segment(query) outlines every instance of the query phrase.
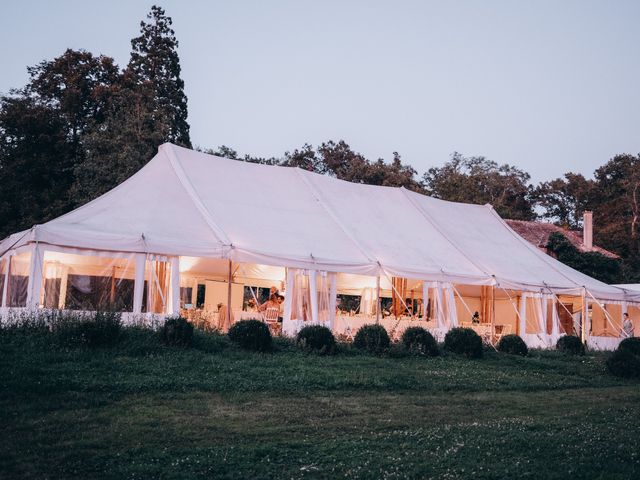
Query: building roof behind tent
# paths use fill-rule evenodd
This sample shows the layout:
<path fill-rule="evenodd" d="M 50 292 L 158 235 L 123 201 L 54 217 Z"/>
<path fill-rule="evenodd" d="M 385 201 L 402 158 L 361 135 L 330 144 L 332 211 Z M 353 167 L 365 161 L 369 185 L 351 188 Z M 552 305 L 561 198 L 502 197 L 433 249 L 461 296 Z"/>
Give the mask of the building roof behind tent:
<path fill-rule="evenodd" d="M 567 229 L 551 223 L 541 222 L 506 219 L 506 223 L 523 238 L 536 247 L 546 252 L 546 247 L 549 237 L 553 233 L 560 233 L 566 237 L 575 248 L 584 253 L 589 251 L 599 253 L 609 258 L 616 259 L 620 256 L 601 247 L 594 245 L 591 249 L 587 248 L 583 242 L 582 232 Z"/>

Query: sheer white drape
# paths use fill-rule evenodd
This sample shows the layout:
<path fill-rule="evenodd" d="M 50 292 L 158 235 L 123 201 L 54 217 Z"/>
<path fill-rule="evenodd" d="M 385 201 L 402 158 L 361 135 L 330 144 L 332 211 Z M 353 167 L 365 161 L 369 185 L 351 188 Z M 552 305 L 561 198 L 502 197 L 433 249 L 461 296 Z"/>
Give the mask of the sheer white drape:
<path fill-rule="evenodd" d="M 294 269 L 289 268 L 286 273 L 287 281 L 283 322 L 283 332 L 287 335 L 294 335 L 306 324 L 319 324 L 331 327 L 335 318 L 336 300 L 336 274 L 323 271 L 318 272 L 314 270 Z"/>
<path fill-rule="evenodd" d="M 452 284 L 447 282 L 432 282 L 428 285 L 431 292 L 431 316 L 436 319 L 436 328 L 442 331 L 447 331 L 458 326 L 457 308 L 455 298 L 455 292 Z"/>
<path fill-rule="evenodd" d="M 375 315 L 376 297 L 377 293 L 375 288 L 371 287 L 366 287 L 362 289 L 360 305 L 359 309 L 359 313 L 367 316 L 371 316 Z"/>
<path fill-rule="evenodd" d="M 317 296 L 318 310 L 317 319 L 311 320 L 323 325 L 328 326 L 331 322 L 331 305 L 330 298 L 331 290 L 330 279 L 326 271 L 322 271 L 317 274 Z"/>
<path fill-rule="evenodd" d="M 561 325 L 558 310 L 558 301 L 554 294 L 545 294 L 529 292 L 523 292 L 521 296 L 519 315 L 519 327 L 520 335 L 530 347 L 549 347 L 555 345 L 559 337 L 565 334 L 564 330 Z"/>
<path fill-rule="evenodd" d="M 287 268 L 286 274 L 285 310 L 283 320 L 283 334 L 290 336 L 294 336 L 302 327 L 306 321 L 310 321 L 312 317 L 311 306 L 311 299 L 309 289 L 309 272 L 302 269 Z"/>
<path fill-rule="evenodd" d="M 429 319 L 430 291 L 429 286 L 429 282 L 423 282 L 422 295 L 422 308 L 421 317 L 423 321 L 428 321 Z"/>
<path fill-rule="evenodd" d="M 328 328 L 333 329 L 335 321 L 337 302 L 337 273 L 328 273 L 329 285 L 329 311 Z"/>
<path fill-rule="evenodd" d="M 286 336 L 294 336 L 297 330 L 296 322 L 293 318 L 293 308 L 294 304 L 293 300 L 295 280 L 295 270 L 290 268 L 285 270 L 285 290 L 284 311 L 282 331 Z"/>
<path fill-rule="evenodd" d="M 444 295 L 446 311 L 446 316 L 448 323 L 449 329 L 457 327 L 458 325 L 457 309 L 455 299 L 455 294 L 452 283 L 444 283 Z"/>
<path fill-rule="evenodd" d="M 431 284 L 432 290 L 432 299 L 433 301 L 432 310 L 436 320 L 436 328 L 445 332 L 448 328 L 448 321 L 446 317 L 446 312 L 444 302 L 444 297 L 442 285 L 438 282 L 434 282 Z"/>

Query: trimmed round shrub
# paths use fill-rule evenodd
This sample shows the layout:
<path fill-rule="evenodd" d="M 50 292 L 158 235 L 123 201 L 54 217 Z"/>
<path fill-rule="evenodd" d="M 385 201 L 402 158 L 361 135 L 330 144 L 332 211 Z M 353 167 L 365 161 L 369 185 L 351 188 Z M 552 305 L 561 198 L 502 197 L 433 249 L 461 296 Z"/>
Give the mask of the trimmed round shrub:
<path fill-rule="evenodd" d="M 161 338 L 164 344 L 168 346 L 187 347 L 191 347 L 193 340 L 193 332 L 194 328 L 192 324 L 182 317 L 173 317 L 166 320 L 161 332 Z"/>
<path fill-rule="evenodd" d="M 481 358 L 483 354 L 483 347 L 481 338 L 473 329 L 457 327 L 452 329 L 446 334 L 444 342 L 444 349 L 454 353 L 460 354 L 470 358 Z"/>
<path fill-rule="evenodd" d="M 516 355 L 526 356 L 528 353 L 528 348 L 526 344 L 523 339 L 519 336 L 514 334 L 510 334 L 502 337 L 499 341 L 496 347 L 498 351 L 509 354 Z"/>
<path fill-rule="evenodd" d="M 628 378 L 636 378 L 640 377 L 640 356 L 633 353 L 627 349 L 621 349 L 619 348 L 613 352 L 606 362 L 609 372 L 616 376 Z"/>
<path fill-rule="evenodd" d="M 401 341 L 405 348 L 410 351 L 418 352 L 427 356 L 437 356 L 439 352 L 436 340 L 430 332 L 421 327 L 410 327 L 405 330 L 402 336 Z"/>
<path fill-rule="evenodd" d="M 374 353 L 379 353 L 388 349 L 390 344 L 390 340 L 386 330 L 382 325 L 374 324 L 364 325 L 359 329 L 354 338 L 353 344 L 356 348 L 368 351 Z"/>
<path fill-rule="evenodd" d="M 623 350 L 627 350 L 635 355 L 640 355 L 640 337 L 629 337 L 631 338 L 626 338 L 619 343 L 618 349 Z"/>
<path fill-rule="evenodd" d="M 244 349 L 259 352 L 266 352 L 272 350 L 272 337 L 268 327 L 264 322 L 257 320 L 242 320 L 232 325 L 228 332 L 228 336 L 231 341 Z"/>
<path fill-rule="evenodd" d="M 566 335 L 559 338 L 556 344 L 556 349 L 566 354 L 573 355 L 585 355 L 585 349 L 584 345 L 579 337 L 571 335 Z"/>
<path fill-rule="evenodd" d="M 296 338 L 296 343 L 300 349 L 321 354 L 332 354 L 335 350 L 336 342 L 333 334 L 329 328 L 319 325 L 310 325 L 301 329 Z"/>

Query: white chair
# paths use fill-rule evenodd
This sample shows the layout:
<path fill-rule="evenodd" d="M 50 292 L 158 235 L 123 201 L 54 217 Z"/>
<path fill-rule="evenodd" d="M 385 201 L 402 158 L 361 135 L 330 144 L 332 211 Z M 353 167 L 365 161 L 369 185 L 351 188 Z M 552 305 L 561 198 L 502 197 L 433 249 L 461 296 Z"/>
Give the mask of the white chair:
<path fill-rule="evenodd" d="M 279 313 L 279 309 L 274 307 L 269 307 L 264 311 L 263 315 L 263 319 L 273 333 L 278 333 L 280 326 L 278 322 Z"/>
<path fill-rule="evenodd" d="M 263 315 L 264 321 L 268 323 L 271 322 L 277 322 L 279 314 L 279 309 L 274 307 L 271 307 L 266 309 Z"/>

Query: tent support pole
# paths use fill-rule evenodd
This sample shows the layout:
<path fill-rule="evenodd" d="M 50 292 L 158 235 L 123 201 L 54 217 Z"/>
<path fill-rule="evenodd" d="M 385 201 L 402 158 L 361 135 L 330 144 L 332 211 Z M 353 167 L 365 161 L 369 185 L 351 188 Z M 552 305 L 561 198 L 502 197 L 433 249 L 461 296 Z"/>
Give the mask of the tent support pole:
<path fill-rule="evenodd" d="M 379 324 L 380 320 L 381 303 L 380 292 L 380 278 L 379 274 L 376 278 L 376 324 Z"/>
<path fill-rule="evenodd" d="M 31 250 L 31 258 L 30 262 L 27 295 L 27 308 L 31 310 L 39 308 L 43 284 L 43 272 L 44 250 L 36 243 Z"/>
<path fill-rule="evenodd" d="M 226 321 L 229 326 L 231 325 L 231 311 L 232 289 L 232 279 L 233 275 L 232 268 L 232 261 L 233 260 L 229 259 L 228 267 L 228 279 L 227 302 L 227 311 L 226 313 L 227 317 Z"/>
<path fill-rule="evenodd" d="M 491 309 L 491 344 L 494 345 L 495 341 L 495 302 L 496 304 L 495 297 L 495 285 L 492 285 L 491 288 L 491 305 L 490 303 Z"/>
<path fill-rule="evenodd" d="M 137 253 L 135 259 L 135 271 L 134 288 L 133 311 L 134 314 L 141 314 L 143 306 L 143 300 L 145 284 L 146 266 L 146 254 Z M 67 284 L 68 274 L 68 268 L 65 276 L 64 283 Z M 147 287 L 150 292 L 150 282 Z M 149 298 L 147 298 L 147 307 L 149 304 Z"/>

